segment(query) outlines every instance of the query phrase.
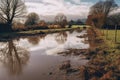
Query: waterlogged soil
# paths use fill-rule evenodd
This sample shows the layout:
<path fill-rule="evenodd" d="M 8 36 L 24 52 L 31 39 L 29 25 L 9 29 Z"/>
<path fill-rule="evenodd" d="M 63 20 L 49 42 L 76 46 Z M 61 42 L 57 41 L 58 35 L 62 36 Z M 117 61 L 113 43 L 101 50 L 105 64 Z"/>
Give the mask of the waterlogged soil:
<path fill-rule="evenodd" d="M 58 33 L 39 35 L 35 36 L 23 37 L 25 38 L 11 39 L 9 40 L 4 42 L 0 42 L 0 80 L 79 80 L 77 79 L 82 80 L 84 79 L 80 78 L 79 66 L 86 65 L 86 64 L 88 61 L 82 54 L 89 48 L 89 44 L 86 42 L 88 38 L 85 35 L 87 34 L 86 30 L 82 30 L 84 31 L 60 32 Z M 63 55 L 64 52 L 68 52 L 64 54 Z M 84 36 L 86 37 L 81 37 Z"/>

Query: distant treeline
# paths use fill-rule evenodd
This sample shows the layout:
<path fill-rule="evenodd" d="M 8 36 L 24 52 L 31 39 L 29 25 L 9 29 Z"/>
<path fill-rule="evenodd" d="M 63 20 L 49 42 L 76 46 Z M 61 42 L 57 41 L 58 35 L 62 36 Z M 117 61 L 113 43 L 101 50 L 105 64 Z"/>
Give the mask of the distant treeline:
<path fill-rule="evenodd" d="M 68 24 L 77 25 L 84 25 L 84 21 L 83 23 L 79 18 L 77 21 L 72 20 L 68 22 Z"/>
<path fill-rule="evenodd" d="M 0 32 L 5 32 L 18 31 L 24 31 L 31 30 L 44 29 L 51 29 L 62 28 L 60 25 L 52 23 L 53 24 L 49 24 L 45 22 L 41 22 L 43 23 L 37 23 L 39 24 L 25 26 L 24 24 L 20 23 L 14 23 L 11 28 L 8 24 L 2 23 L 0 23 Z M 83 22 L 79 20 L 75 21 L 72 20 L 70 21 L 66 24 L 70 27 L 72 27 L 72 25 L 83 25 L 84 23 Z"/>

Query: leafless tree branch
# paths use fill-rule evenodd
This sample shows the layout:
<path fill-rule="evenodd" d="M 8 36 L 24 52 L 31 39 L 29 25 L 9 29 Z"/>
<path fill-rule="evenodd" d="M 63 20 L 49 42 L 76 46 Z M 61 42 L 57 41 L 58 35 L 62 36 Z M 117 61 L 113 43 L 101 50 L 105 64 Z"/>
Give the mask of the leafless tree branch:
<path fill-rule="evenodd" d="M 24 15 L 25 11 L 26 13 L 26 8 L 23 0 L 0 0 L 0 18 L 4 20 L 6 20 L 4 21 L 8 24 L 12 24 L 12 23 L 14 19 L 14 18 L 18 18 L 18 16 L 20 16 Z"/>

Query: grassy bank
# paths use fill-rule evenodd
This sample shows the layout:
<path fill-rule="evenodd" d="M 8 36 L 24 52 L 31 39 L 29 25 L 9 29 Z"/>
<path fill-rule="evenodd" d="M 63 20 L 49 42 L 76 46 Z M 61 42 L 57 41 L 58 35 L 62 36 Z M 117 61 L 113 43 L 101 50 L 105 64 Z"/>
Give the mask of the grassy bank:
<path fill-rule="evenodd" d="M 111 30 L 108 32 L 110 32 L 109 36 L 110 34 L 109 38 L 110 36 L 111 38 L 107 39 L 106 38 L 106 33 L 104 37 L 102 34 L 100 35 L 101 32 L 100 31 L 99 29 L 92 28 L 88 30 L 88 34 L 90 45 L 91 46 L 87 53 L 85 54 L 88 58 L 89 56 L 90 61 L 89 61 L 88 65 L 81 67 L 80 66 L 80 70 L 84 73 L 81 73 L 85 75 L 83 76 L 87 79 L 84 80 L 120 80 L 120 47 L 118 47 L 119 44 L 116 45 L 116 43 L 112 42 L 112 36 L 113 38 L 114 37 L 114 33 L 113 32 L 115 31 Z"/>
<path fill-rule="evenodd" d="M 52 33 L 65 31 L 69 31 L 77 29 L 81 29 L 83 28 L 74 27 L 72 28 L 65 28 L 55 29 L 51 29 L 37 30 L 32 30 L 26 31 L 14 32 L 4 33 L 0 33 L 0 39 L 5 39 L 19 37 L 24 36 L 28 36 L 40 34 L 45 34 Z"/>

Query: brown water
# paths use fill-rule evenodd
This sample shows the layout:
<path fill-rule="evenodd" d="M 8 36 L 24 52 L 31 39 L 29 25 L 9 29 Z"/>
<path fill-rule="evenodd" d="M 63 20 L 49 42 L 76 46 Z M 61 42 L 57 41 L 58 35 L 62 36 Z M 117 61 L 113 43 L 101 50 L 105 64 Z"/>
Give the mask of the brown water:
<path fill-rule="evenodd" d="M 88 60 L 83 59 L 82 60 L 80 56 L 72 56 L 74 55 L 68 56 L 61 56 L 57 54 L 57 53 L 65 51 L 69 49 L 85 49 L 89 48 L 89 44 L 86 44 L 82 42 L 86 39 L 88 38 L 79 38 L 76 36 L 80 36 L 86 34 L 86 31 L 79 32 L 73 31 L 72 33 L 68 32 L 64 32 L 51 34 L 45 35 L 40 35 L 28 37 L 21 38 L 12 40 L 8 40 L 7 42 L 0 42 L 0 80 L 74 80 L 78 79 L 78 76 L 75 77 L 75 76 L 71 74 L 69 75 L 65 75 L 65 73 L 60 71 L 59 69 L 59 65 L 64 61 L 69 60 L 71 61 L 72 67 L 77 67 L 81 65 L 85 65 L 87 61 Z"/>

